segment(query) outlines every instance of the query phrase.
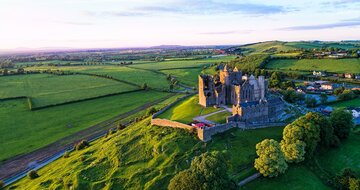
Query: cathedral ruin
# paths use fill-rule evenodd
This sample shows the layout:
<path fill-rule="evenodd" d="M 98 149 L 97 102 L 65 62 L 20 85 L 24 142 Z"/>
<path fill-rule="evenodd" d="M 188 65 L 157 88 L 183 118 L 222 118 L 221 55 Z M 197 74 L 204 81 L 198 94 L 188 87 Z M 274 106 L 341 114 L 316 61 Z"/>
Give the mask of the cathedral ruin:
<path fill-rule="evenodd" d="M 284 102 L 279 98 L 268 98 L 268 82 L 264 76 L 260 76 L 256 79 L 252 74 L 251 76 L 243 75 L 236 67 L 231 71 L 226 64 L 225 68 L 220 70 L 219 76 L 201 75 L 199 77 L 199 104 L 205 107 L 227 105 L 232 105 L 232 116 L 227 118 L 227 122 L 263 123 L 276 121 L 278 115 L 283 112 Z"/>

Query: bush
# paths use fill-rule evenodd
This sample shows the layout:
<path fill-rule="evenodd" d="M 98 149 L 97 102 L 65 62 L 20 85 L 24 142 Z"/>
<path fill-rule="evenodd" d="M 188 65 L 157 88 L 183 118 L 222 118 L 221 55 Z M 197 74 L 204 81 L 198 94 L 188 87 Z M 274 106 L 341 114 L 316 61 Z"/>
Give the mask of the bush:
<path fill-rule="evenodd" d="M 0 189 L 5 186 L 4 182 L 0 180 Z"/>
<path fill-rule="evenodd" d="M 32 170 L 27 173 L 29 174 L 27 174 L 30 179 L 34 179 L 39 177 L 39 176 L 35 170 Z"/>
<path fill-rule="evenodd" d="M 65 152 L 63 156 L 64 158 L 68 158 L 70 156 L 70 152 L 69 151 L 65 151 Z"/>
<path fill-rule="evenodd" d="M 124 124 L 120 123 L 119 123 L 117 127 L 118 130 L 122 130 L 126 128 L 126 126 Z"/>
<path fill-rule="evenodd" d="M 157 111 L 158 110 L 154 107 L 152 107 L 148 109 L 146 113 L 147 117 L 148 116 L 155 114 Z"/>
<path fill-rule="evenodd" d="M 89 146 L 89 145 L 88 141 L 84 140 L 83 140 L 77 144 L 75 148 L 77 150 L 81 150 Z"/>

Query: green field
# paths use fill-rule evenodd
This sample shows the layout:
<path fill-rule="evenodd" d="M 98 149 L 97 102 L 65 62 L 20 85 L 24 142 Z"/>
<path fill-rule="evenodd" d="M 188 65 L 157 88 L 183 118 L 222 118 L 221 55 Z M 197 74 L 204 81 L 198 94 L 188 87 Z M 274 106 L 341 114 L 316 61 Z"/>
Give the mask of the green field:
<path fill-rule="evenodd" d="M 202 70 L 202 68 L 190 68 L 188 69 L 176 69 L 160 70 L 160 72 L 174 76 L 176 79 L 180 81 L 184 84 L 190 86 L 197 87 L 198 83 L 198 75 L 201 74 Z"/>
<path fill-rule="evenodd" d="M 310 190 L 320 190 L 331 189 L 323 184 L 321 180 L 313 173 L 304 166 L 300 165 L 291 165 L 284 175 L 282 175 L 275 178 L 265 178 L 261 177 L 247 184 L 240 189 L 253 190 L 251 189 L 267 190 L 276 187 L 277 190 L 305 190 L 303 189 Z"/>
<path fill-rule="evenodd" d="M 252 53 L 252 54 L 257 53 L 274 53 L 278 52 L 283 51 L 295 50 L 296 48 L 286 45 L 286 42 L 274 41 L 270 41 L 268 42 L 264 42 L 241 46 L 241 48 L 245 48 L 250 50 L 247 51 L 243 53 L 247 54 Z"/>
<path fill-rule="evenodd" d="M 291 70 L 308 71 L 312 71 L 314 70 L 319 71 L 324 71 L 340 73 L 360 73 L 360 59 L 303 59 L 299 60 L 295 59 L 286 59 L 284 60 L 273 60 L 269 62 L 266 66 L 266 68 L 270 69 L 279 70 Z"/>
<path fill-rule="evenodd" d="M 219 62 L 224 61 L 222 62 L 229 61 L 235 58 L 235 56 L 224 56 L 222 57 L 218 57 L 210 58 L 195 60 L 185 60 L 165 61 L 157 62 L 142 64 L 134 64 L 128 67 L 137 68 L 147 69 L 158 70 L 168 69 L 179 68 L 185 68 L 202 67 L 208 65 L 212 63 Z"/>
<path fill-rule="evenodd" d="M 356 99 L 346 101 L 338 102 L 330 104 L 328 105 L 336 108 L 340 108 L 355 107 L 360 107 L 360 98 L 356 98 Z"/>
<path fill-rule="evenodd" d="M 229 116 L 231 116 L 231 113 L 227 111 L 223 111 L 225 112 L 222 112 L 212 115 L 208 117 L 206 117 L 206 119 L 214 122 L 217 123 L 221 124 L 226 123 L 226 118 Z"/>
<path fill-rule="evenodd" d="M 189 167 L 190 162 L 193 157 L 207 151 L 218 150 L 225 156 L 229 168 L 228 172 L 233 180 L 237 181 L 244 177 L 240 175 L 244 172 L 253 172 L 252 162 L 255 157 L 255 144 L 265 138 L 272 138 L 279 139 L 281 136 L 282 128 L 270 128 L 255 130 L 244 131 L 237 129 L 215 136 L 214 140 L 208 143 L 199 142 L 195 136 L 190 134 L 184 130 L 152 126 L 149 123 L 149 118 L 137 124 L 131 126 L 107 138 L 103 138 L 95 142 L 87 149 L 70 153 L 70 158 L 61 158 L 47 166 L 39 171 L 40 177 L 34 180 L 29 180 L 27 177 L 13 185 L 20 189 L 39 189 L 46 188 L 50 189 L 63 188 L 64 184 L 72 184 L 74 189 L 97 189 L 101 188 L 110 189 L 166 189 L 170 179 L 177 173 Z"/>
<path fill-rule="evenodd" d="M 124 92 L 138 89 L 138 87 L 130 85 L 120 82 L 102 78 L 80 75 L 68 75 L 60 76 L 45 74 L 30 74 L 28 75 L 20 75 L 0 77 L 0 98 L 16 97 L 21 96 L 27 96 L 32 98 L 32 101 L 35 107 L 48 105 L 51 104 L 55 104 L 88 98 L 114 93 Z"/>
<path fill-rule="evenodd" d="M 87 128 L 97 123 L 134 109 L 143 105 L 161 98 L 169 94 L 167 93 L 148 91 L 141 91 L 132 93 L 103 98 L 60 106 L 53 107 L 35 111 L 29 111 L 25 100 L 18 100 L 0 101 L 0 119 L 1 123 L 0 132 L 1 136 L 0 141 L 0 161 L 11 157 L 17 155 L 29 152 L 44 146 L 76 132 Z"/>
<path fill-rule="evenodd" d="M 205 115 L 219 110 L 222 108 L 214 108 L 212 107 L 204 108 L 200 105 L 198 103 L 199 100 L 197 95 L 195 95 L 181 101 L 174 105 L 169 109 L 164 112 L 157 117 L 160 118 L 168 119 L 184 123 L 189 123 L 193 121 L 193 118 L 201 115 Z"/>

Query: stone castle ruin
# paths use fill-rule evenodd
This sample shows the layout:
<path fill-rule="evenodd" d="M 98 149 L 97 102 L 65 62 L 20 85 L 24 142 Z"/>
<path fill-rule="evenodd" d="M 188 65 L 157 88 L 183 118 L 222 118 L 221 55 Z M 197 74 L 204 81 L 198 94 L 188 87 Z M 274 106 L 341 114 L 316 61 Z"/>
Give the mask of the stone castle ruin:
<path fill-rule="evenodd" d="M 268 98 L 268 82 L 264 76 L 259 76 L 257 80 L 253 75 L 249 77 L 245 75 L 235 67 L 233 71 L 229 70 L 227 64 L 222 71 L 221 69 L 219 76 L 201 75 L 199 77 L 199 104 L 205 107 L 227 105 L 232 105 L 232 116 L 227 118 L 227 122 L 263 123 L 272 122 L 276 120 L 278 115 L 283 112 L 284 102 L 279 98 L 274 98 L 272 99 Z"/>

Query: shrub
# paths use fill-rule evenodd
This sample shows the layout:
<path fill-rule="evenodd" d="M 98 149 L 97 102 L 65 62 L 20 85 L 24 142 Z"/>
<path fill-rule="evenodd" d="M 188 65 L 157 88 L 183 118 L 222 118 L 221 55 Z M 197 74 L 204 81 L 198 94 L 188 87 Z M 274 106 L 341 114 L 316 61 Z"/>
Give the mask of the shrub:
<path fill-rule="evenodd" d="M 119 123 L 117 127 L 118 130 L 121 130 L 126 128 L 126 126 L 124 124 L 120 123 Z"/>
<path fill-rule="evenodd" d="M 75 148 L 77 150 L 81 150 L 89 146 L 89 145 L 88 141 L 84 140 L 83 140 L 77 144 Z"/>
<path fill-rule="evenodd" d="M 68 158 L 70 156 L 70 152 L 69 151 L 65 151 L 65 152 L 63 156 L 64 158 Z"/>
<path fill-rule="evenodd" d="M 0 189 L 5 186 L 4 182 L 0 180 Z"/>
<path fill-rule="evenodd" d="M 29 174 L 27 174 L 30 179 L 34 179 L 39 177 L 39 176 L 35 170 L 32 170 L 27 173 Z"/>
<path fill-rule="evenodd" d="M 157 111 L 158 110 L 154 107 L 152 107 L 148 109 L 146 113 L 147 117 L 148 116 L 155 114 Z"/>

